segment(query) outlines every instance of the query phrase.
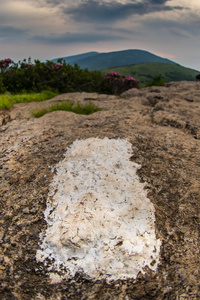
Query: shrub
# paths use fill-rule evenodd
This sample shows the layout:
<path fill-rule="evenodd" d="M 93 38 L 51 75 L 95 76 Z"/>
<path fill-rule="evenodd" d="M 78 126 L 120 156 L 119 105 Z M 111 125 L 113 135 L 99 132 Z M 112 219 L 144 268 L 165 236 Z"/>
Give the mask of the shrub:
<path fill-rule="evenodd" d="M 9 58 L 7 58 L 3 60 L 0 60 L 0 67 L 1 71 L 3 71 L 7 69 L 10 65 L 11 64 L 14 62 Z"/>
<path fill-rule="evenodd" d="M 120 94 L 132 88 L 139 88 L 139 81 L 134 78 L 130 76 L 127 76 L 121 75 L 117 72 L 111 72 L 104 75 L 105 80 L 109 81 L 111 93 L 119 95 Z"/>
<path fill-rule="evenodd" d="M 24 60 L 17 63 L 13 63 L 11 59 L 7 59 L 0 61 L 0 93 L 4 93 L 6 90 L 12 93 L 27 92 L 40 92 L 43 90 L 49 90 L 58 91 L 59 93 L 72 92 L 78 91 L 79 92 L 85 91 L 88 92 L 102 92 L 102 87 L 105 91 L 104 76 L 98 71 L 88 71 L 87 69 L 81 70 L 77 64 L 73 66 L 67 64 L 61 60 L 56 63 L 50 61 L 42 62 L 38 60 L 34 60 L 34 63 L 32 63 L 30 57 L 28 61 Z"/>
<path fill-rule="evenodd" d="M 163 80 L 161 76 L 162 75 L 157 75 L 159 76 L 155 76 L 152 80 L 152 81 L 147 83 L 146 86 L 146 87 L 155 86 L 162 86 L 165 82 L 164 78 Z"/>
<path fill-rule="evenodd" d="M 34 60 L 34 63 L 31 62 L 31 58 L 15 63 L 9 58 L 0 61 L 0 93 L 4 93 L 7 91 L 15 94 L 23 92 L 40 92 L 44 90 L 49 90 L 56 91 L 60 93 L 75 92 L 93 92 L 111 94 L 119 94 L 133 87 L 138 87 L 138 81 L 132 77 L 128 76 L 123 76 L 116 72 L 112 72 L 104 75 L 99 71 L 88 71 L 88 69 L 81 69 L 76 63 L 74 66 L 68 65 L 61 59 L 55 63 L 51 61 L 41 62 L 38 60 Z"/>

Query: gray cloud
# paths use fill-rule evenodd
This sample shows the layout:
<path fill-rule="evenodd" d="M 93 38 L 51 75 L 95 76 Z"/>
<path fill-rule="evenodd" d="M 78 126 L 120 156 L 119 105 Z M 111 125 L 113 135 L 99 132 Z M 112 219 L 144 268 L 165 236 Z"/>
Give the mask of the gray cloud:
<path fill-rule="evenodd" d="M 58 44 L 75 43 L 92 43 L 96 42 L 105 41 L 123 40 L 126 38 L 123 36 L 100 33 L 93 32 L 91 33 L 73 33 L 67 32 L 67 33 L 60 35 L 40 36 L 35 36 L 33 39 L 38 42 L 40 42 L 46 44 L 50 44 L 54 43 Z"/>
<path fill-rule="evenodd" d="M 57 0 L 45 0 L 45 3 L 50 4 L 53 6 L 57 6 L 58 5 L 62 2 L 63 2 L 65 1 Z M 36 0 L 31 0 L 34 1 Z M 44 3 L 44 0 L 43 1 Z"/>
<path fill-rule="evenodd" d="M 13 7 L 14 0 L 1 0 L 0 21 L 0 30 L 1 54 L 2 58 L 10 55 L 13 59 L 18 60 L 30 56 L 35 58 L 44 59 L 51 57 L 66 56 L 72 54 L 94 51 L 104 52 L 115 51 L 123 49 L 143 49 L 151 52 L 164 53 L 174 58 L 178 63 L 192 66 L 198 69 L 196 64 L 200 61 L 199 56 L 200 39 L 199 12 L 199 4 L 194 1 L 188 3 L 184 5 L 185 1 L 173 0 L 125 0 L 127 1 L 107 0 L 22 0 Z"/>
<path fill-rule="evenodd" d="M 28 31 L 23 29 L 19 29 L 11 26 L 6 26 L 0 25 L 0 38 L 7 40 L 10 40 L 12 37 L 12 41 L 14 39 L 18 39 L 18 41 L 21 37 L 22 39 L 26 34 L 27 36 Z"/>
<path fill-rule="evenodd" d="M 117 34 L 115 35 L 127 34 L 125 35 L 134 34 L 132 33 L 137 34 L 138 32 L 138 31 L 132 28 L 119 28 L 115 26 L 107 26 L 107 23 L 106 25 L 102 24 L 99 24 L 95 25 L 94 23 L 93 29 L 98 32 L 106 32 L 107 34 L 109 33 L 110 35 Z"/>
<path fill-rule="evenodd" d="M 198 23 L 199 17 L 198 15 L 192 14 L 189 11 L 187 14 L 187 18 L 183 16 L 182 20 L 180 19 L 175 19 L 171 20 L 163 19 L 156 20 L 158 19 L 143 20 L 143 24 L 144 28 L 148 28 L 149 32 L 151 30 L 155 31 L 155 33 L 160 33 L 161 31 L 166 33 L 170 36 L 175 38 L 179 37 L 181 38 L 188 39 L 188 37 L 198 37 L 200 34 L 200 27 Z"/>
<path fill-rule="evenodd" d="M 59 5 L 62 1 L 63 2 L 64 1 L 56 0 L 46 0 L 47 3 L 52 5 L 55 6 Z"/>
<path fill-rule="evenodd" d="M 127 18 L 132 15 L 144 15 L 153 12 L 164 11 L 168 11 L 176 9 L 182 9 L 182 7 L 173 7 L 166 5 L 167 0 L 149 0 L 151 1 L 144 0 L 140 2 L 133 1 L 126 4 L 124 4 L 117 2 L 110 2 L 110 3 L 102 1 L 92 0 L 88 0 L 77 5 L 73 7 L 62 7 L 64 14 L 70 14 L 72 18 L 77 21 L 94 22 L 105 22 L 109 23 L 118 20 L 122 19 Z"/>

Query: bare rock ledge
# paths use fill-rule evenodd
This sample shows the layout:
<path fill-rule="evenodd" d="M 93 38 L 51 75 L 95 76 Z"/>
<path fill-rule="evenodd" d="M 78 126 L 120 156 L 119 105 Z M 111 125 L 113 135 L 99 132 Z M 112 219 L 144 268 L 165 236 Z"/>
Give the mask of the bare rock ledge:
<path fill-rule="evenodd" d="M 98 299 L 102 300 L 159 299 L 179 300 L 190 299 L 200 299 L 200 241 L 199 237 L 200 223 L 200 82 L 183 82 L 171 82 L 166 87 L 155 87 L 129 90 L 120 96 L 113 96 L 84 93 L 72 93 L 61 95 L 42 103 L 15 104 L 12 109 L 0 112 L 0 195 L 1 199 L 0 228 L 0 299 L 8 300 L 15 299 L 23 300 L 40 299 L 61 300 Z M 129 169 L 139 166 L 136 171 L 137 179 L 144 191 L 151 209 L 155 227 L 154 232 L 159 245 L 159 260 L 157 256 L 156 268 L 147 263 L 135 276 L 128 276 L 107 280 L 105 275 L 89 273 L 82 271 L 72 272 L 70 276 L 65 276 L 66 266 L 56 271 L 51 269 L 52 261 L 47 256 L 47 264 L 36 258 L 41 246 L 41 240 L 49 226 L 44 214 L 51 200 L 52 183 L 58 172 L 57 167 L 63 160 L 66 152 L 76 140 L 86 141 L 94 138 L 100 140 L 107 138 L 111 141 L 126 140 L 130 146 Z M 88 116 L 60 111 L 49 113 L 38 119 L 31 117 L 30 111 L 35 108 L 68 99 L 83 102 L 91 100 L 103 110 Z M 82 231 L 77 239 L 68 233 L 73 231 L 73 226 L 68 226 L 60 239 L 64 246 L 80 247 L 85 240 L 92 240 L 91 236 Z M 121 248 L 127 256 L 136 251 L 118 237 L 113 245 Z M 125 183 L 131 190 L 132 171 L 127 171 L 130 176 Z M 70 189 L 62 192 L 57 196 L 70 193 Z M 68 175 L 72 174 L 77 178 L 73 167 Z M 88 209 L 86 197 L 83 208 Z M 110 199 L 110 209 L 115 209 Z M 124 147 L 121 156 L 125 156 Z M 132 234 L 130 228 L 128 235 Z M 95 176 L 99 176 L 96 170 Z M 109 223 L 109 217 L 105 224 Z"/>

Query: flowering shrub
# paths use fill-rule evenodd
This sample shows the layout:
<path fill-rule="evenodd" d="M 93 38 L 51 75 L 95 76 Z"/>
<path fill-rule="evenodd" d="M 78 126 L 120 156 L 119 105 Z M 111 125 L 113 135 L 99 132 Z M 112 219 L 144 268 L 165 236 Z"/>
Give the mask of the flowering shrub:
<path fill-rule="evenodd" d="M 63 65 L 64 64 L 58 63 L 55 64 L 53 63 L 51 64 L 49 64 L 48 68 L 51 70 L 56 70 L 60 69 Z"/>
<path fill-rule="evenodd" d="M 9 65 L 13 63 L 13 61 L 9 58 L 7 58 L 3 60 L 0 60 L 0 69 L 3 70 L 4 70 L 9 67 Z"/>
<path fill-rule="evenodd" d="M 68 65 L 63 61 L 59 59 L 57 63 L 51 61 L 41 62 L 39 60 L 35 60 L 32 64 L 30 57 L 27 62 L 25 59 L 16 63 L 9 59 L 0 60 L 0 93 L 4 93 L 7 91 L 11 93 L 28 92 L 40 92 L 44 90 L 49 90 L 56 91 L 60 93 L 75 92 L 93 92 L 109 94 L 119 94 L 133 87 L 138 87 L 138 81 L 132 77 L 128 76 L 123 76 L 116 72 L 112 72 L 104 75 L 98 71 L 88 71 L 88 69 L 80 69 L 76 63 L 74 66 Z"/>
<path fill-rule="evenodd" d="M 24 60 L 17 63 L 13 63 L 11 59 L 5 59 L 0 61 L 0 93 L 3 93 L 7 91 L 12 93 L 27 92 L 40 92 L 44 90 L 49 90 L 56 91 L 60 93 L 79 91 L 94 92 L 106 92 L 104 81 L 104 77 L 101 72 L 95 71 L 88 71 L 87 69 L 81 70 L 77 64 L 73 66 L 67 64 L 61 60 L 56 63 L 50 61 L 42 62 L 38 60 L 34 60 L 34 63 L 32 63 L 30 57 L 27 62 L 25 58 Z"/>
<path fill-rule="evenodd" d="M 35 65 L 33 64 L 31 64 L 23 62 L 21 64 L 21 68 L 35 67 Z"/>
<path fill-rule="evenodd" d="M 120 75 L 119 72 L 111 72 L 104 75 L 105 80 L 107 80 L 111 85 L 111 87 L 112 93 L 116 94 L 120 94 L 131 88 L 138 88 L 139 86 L 139 81 L 134 78 L 130 76 L 128 76 Z"/>

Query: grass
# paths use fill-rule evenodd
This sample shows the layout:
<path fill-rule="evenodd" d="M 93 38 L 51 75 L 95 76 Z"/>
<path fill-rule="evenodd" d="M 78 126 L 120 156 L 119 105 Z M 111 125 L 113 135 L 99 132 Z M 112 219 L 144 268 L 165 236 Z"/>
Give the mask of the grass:
<path fill-rule="evenodd" d="M 10 94 L 1 94 L 0 97 L 0 109 L 7 109 L 11 108 L 13 104 L 18 103 L 36 102 L 39 102 L 44 101 L 58 95 L 57 93 L 50 91 L 43 91 L 40 93 L 26 93 L 14 95 Z"/>
<path fill-rule="evenodd" d="M 32 115 L 37 118 L 41 117 L 42 116 L 47 113 L 55 111 L 62 111 L 75 112 L 73 113 L 88 115 L 101 110 L 101 108 L 97 107 L 94 103 L 90 102 L 85 104 L 81 104 L 77 101 L 76 105 L 73 101 L 68 100 L 67 102 L 58 103 L 54 104 L 51 106 L 46 108 L 36 109 L 32 111 Z"/>

